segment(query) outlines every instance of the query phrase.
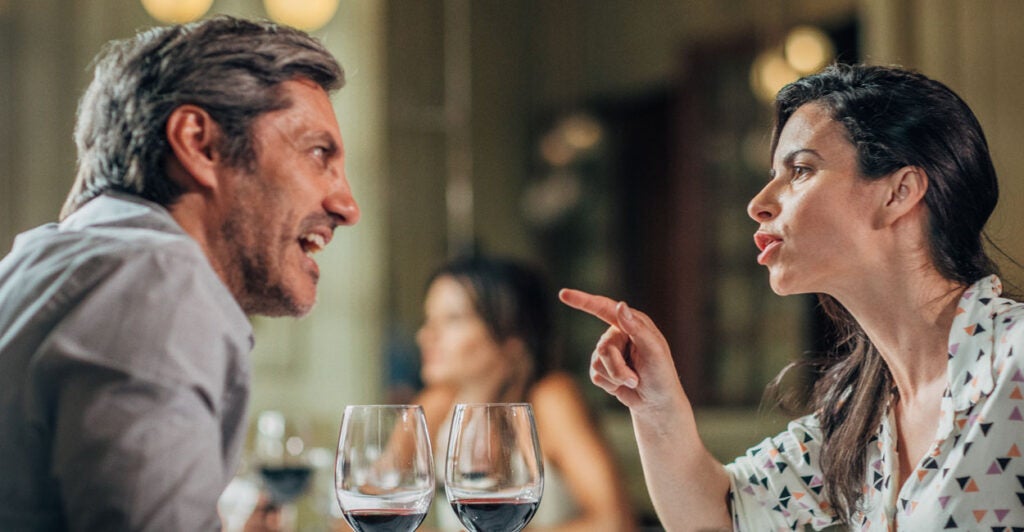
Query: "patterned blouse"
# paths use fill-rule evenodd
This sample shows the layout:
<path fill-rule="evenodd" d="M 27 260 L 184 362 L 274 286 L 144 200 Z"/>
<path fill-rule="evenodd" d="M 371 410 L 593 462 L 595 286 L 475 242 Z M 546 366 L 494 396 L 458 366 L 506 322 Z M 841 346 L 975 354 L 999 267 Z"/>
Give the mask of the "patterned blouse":
<path fill-rule="evenodd" d="M 851 529 L 874 531 L 938 531 L 947 530 L 1024 531 L 1024 365 L 1024 304 L 1000 297 L 1002 286 L 997 276 L 990 276 L 975 283 L 962 295 L 949 336 L 948 385 L 942 401 L 935 442 L 904 483 L 898 477 L 896 437 L 892 411 L 887 412 L 869 447 L 861 510 L 853 514 Z M 828 503 L 822 497 L 822 475 L 819 464 L 822 431 L 814 415 L 792 421 L 785 432 L 763 441 L 727 467 L 731 480 L 730 492 L 734 529 L 748 531 L 820 530 L 836 523 Z"/>

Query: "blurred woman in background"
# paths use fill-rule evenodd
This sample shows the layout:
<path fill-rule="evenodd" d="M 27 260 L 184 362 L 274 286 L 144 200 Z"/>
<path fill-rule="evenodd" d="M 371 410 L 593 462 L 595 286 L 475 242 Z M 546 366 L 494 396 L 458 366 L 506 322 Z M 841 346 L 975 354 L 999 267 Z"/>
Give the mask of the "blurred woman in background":
<path fill-rule="evenodd" d="M 458 260 L 442 267 L 430 278 L 425 304 L 425 320 L 416 337 L 422 354 L 422 378 L 426 386 L 415 402 L 424 407 L 429 430 L 434 439 L 438 471 L 442 473 L 453 406 L 457 403 L 526 402 L 533 404 L 539 440 L 545 463 L 545 491 L 539 508 L 532 521 L 529 530 L 627 532 L 635 529 L 627 497 L 611 451 L 605 443 L 577 385 L 569 375 L 556 369 L 551 349 L 553 296 L 538 273 L 514 261 L 478 257 Z M 444 531 L 463 529 L 443 496 L 435 498 L 435 520 Z"/>

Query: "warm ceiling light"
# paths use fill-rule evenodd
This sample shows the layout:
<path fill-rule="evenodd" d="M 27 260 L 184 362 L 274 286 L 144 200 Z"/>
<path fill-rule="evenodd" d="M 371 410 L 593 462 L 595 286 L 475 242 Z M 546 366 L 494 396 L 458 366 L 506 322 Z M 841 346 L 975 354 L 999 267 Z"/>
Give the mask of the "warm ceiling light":
<path fill-rule="evenodd" d="M 798 26 L 789 32 L 786 38 L 784 46 L 784 53 L 787 61 L 794 69 L 803 74 L 808 74 L 816 72 L 823 68 L 832 58 L 834 54 L 834 48 L 828 36 L 820 29 L 809 26 Z"/>
<path fill-rule="evenodd" d="M 580 113 L 567 117 L 560 126 L 561 132 L 566 143 L 578 150 L 587 150 L 593 147 L 599 143 L 602 137 L 603 133 L 601 125 L 593 118 L 587 114 Z"/>
<path fill-rule="evenodd" d="M 567 143 L 565 138 L 558 129 L 546 133 L 541 139 L 539 145 L 539 149 L 541 156 L 545 162 L 554 167 L 562 167 L 568 165 L 577 156 L 577 150 L 571 145 Z"/>
<path fill-rule="evenodd" d="M 338 0 L 264 0 L 264 4 L 269 17 L 278 23 L 308 31 L 319 29 L 328 23 L 334 15 L 338 7 Z"/>
<path fill-rule="evenodd" d="M 211 7 L 213 0 L 140 0 L 146 11 L 154 18 L 162 22 L 171 23 L 184 23 L 196 20 L 203 16 Z"/>
<path fill-rule="evenodd" d="M 774 48 L 761 53 L 755 60 L 751 67 L 750 82 L 755 95 L 764 102 L 773 102 L 779 90 L 787 84 L 798 79 L 800 75 L 786 60 L 778 48 Z"/>

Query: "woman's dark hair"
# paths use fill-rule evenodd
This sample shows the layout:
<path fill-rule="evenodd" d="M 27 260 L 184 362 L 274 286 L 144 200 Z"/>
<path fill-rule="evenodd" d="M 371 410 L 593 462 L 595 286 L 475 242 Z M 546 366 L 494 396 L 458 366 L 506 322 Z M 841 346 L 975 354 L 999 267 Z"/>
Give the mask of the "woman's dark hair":
<path fill-rule="evenodd" d="M 553 292 L 549 290 L 545 278 L 536 270 L 520 262 L 508 259 L 478 256 L 455 259 L 434 272 L 429 279 L 428 286 L 439 278 L 450 277 L 464 287 L 469 295 L 475 310 L 482 319 L 493 336 L 499 343 L 511 338 L 519 338 L 525 343 L 534 368 L 529 383 L 534 382 L 558 366 L 552 347 L 553 341 L 552 310 Z"/>
<path fill-rule="evenodd" d="M 785 86 L 777 95 L 775 105 L 776 117 L 771 148 L 773 156 L 783 127 L 798 108 L 809 103 L 821 106 L 845 129 L 848 140 L 856 147 L 860 174 L 866 179 L 878 179 L 908 165 L 923 169 L 929 181 L 924 200 L 928 210 L 929 246 L 932 262 L 943 277 L 966 286 L 998 270 L 983 249 L 983 229 L 997 203 L 998 189 L 996 175 L 981 126 L 965 102 L 946 86 L 921 74 L 893 67 L 838 64 Z M 878 351 L 849 312 L 831 296 L 819 295 L 820 306 L 836 325 L 840 340 L 821 378 L 815 384 L 812 402 L 821 422 L 824 439 L 821 458 L 826 494 L 841 520 L 847 521 L 860 504 L 868 443 L 876 433 L 893 387 L 892 377 Z"/>
<path fill-rule="evenodd" d="M 171 204 L 183 193 L 179 186 L 166 177 L 165 164 L 170 150 L 164 133 L 167 120 L 174 108 L 191 103 L 206 110 L 221 129 L 223 139 L 217 149 L 228 163 L 236 167 L 251 170 L 256 159 L 250 124 L 261 114 L 291 106 L 278 89 L 282 82 L 297 78 L 308 78 L 330 93 L 344 85 L 344 74 L 339 64 L 320 42 L 301 31 L 267 22 L 253 22 L 224 15 L 189 24 L 153 28 L 130 38 L 110 43 L 96 59 L 94 77 L 79 103 L 75 133 L 78 156 L 77 177 L 61 212 L 62 219 L 93 198 L 108 190 L 117 190 L 142 197 L 166 206 Z"/>

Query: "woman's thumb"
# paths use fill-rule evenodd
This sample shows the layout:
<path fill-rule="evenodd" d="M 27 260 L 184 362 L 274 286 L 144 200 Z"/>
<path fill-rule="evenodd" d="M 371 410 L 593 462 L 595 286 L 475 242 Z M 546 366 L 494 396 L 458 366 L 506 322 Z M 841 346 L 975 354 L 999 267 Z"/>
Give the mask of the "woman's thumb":
<path fill-rule="evenodd" d="M 629 307 L 624 301 L 620 301 L 616 306 L 616 315 L 619 329 L 629 336 L 630 340 L 639 348 L 645 351 L 656 349 L 658 342 L 657 330 L 645 325 L 647 322 L 641 319 L 641 313 Z"/>
<path fill-rule="evenodd" d="M 638 323 L 634 313 L 624 301 L 619 301 L 616 306 L 616 315 L 618 319 L 619 328 L 631 336 L 638 331 Z"/>

